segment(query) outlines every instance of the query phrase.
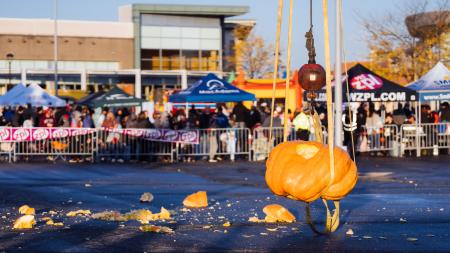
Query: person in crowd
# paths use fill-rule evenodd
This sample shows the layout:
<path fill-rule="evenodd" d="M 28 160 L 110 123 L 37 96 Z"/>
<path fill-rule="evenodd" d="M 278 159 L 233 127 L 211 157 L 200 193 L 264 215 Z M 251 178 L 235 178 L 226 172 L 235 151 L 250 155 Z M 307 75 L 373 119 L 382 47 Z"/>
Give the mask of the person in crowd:
<path fill-rule="evenodd" d="M 420 116 L 421 116 L 420 120 L 421 122 L 419 123 L 433 123 L 434 121 L 434 120 L 431 114 L 431 107 L 428 105 L 422 105 L 421 108 Z"/>
<path fill-rule="evenodd" d="M 12 108 L 8 107 L 5 107 L 4 110 L 4 116 L 6 121 L 10 124 L 12 124 L 12 119 L 15 113 L 15 112 Z"/>
<path fill-rule="evenodd" d="M 105 111 L 104 108 L 95 108 L 93 113 L 92 118 L 94 125 L 95 128 L 101 128 L 101 126 L 106 116 L 106 113 L 108 113 L 103 111 Z"/>
<path fill-rule="evenodd" d="M 70 114 L 66 114 L 62 115 L 58 122 L 58 126 L 62 127 L 66 127 L 67 128 L 71 126 L 69 115 Z"/>
<path fill-rule="evenodd" d="M 24 112 L 24 108 L 21 106 L 19 106 L 14 114 L 13 113 L 12 120 L 12 126 L 15 127 L 19 127 L 23 125 L 24 118 L 23 116 Z"/>
<path fill-rule="evenodd" d="M 407 117 L 403 108 L 403 107 L 402 103 L 399 102 L 396 110 L 394 110 L 393 115 L 393 123 L 394 123 L 398 126 L 402 125 L 406 121 Z"/>
<path fill-rule="evenodd" d="M 214 117 L 215 124 L 217 128 L 227 128 L 230 126 L 228 118 L 223 112 L 223 111 L 222 107 L 219 107 L 215 116 Z"/>
<path fill-rule="evenodd" d="M 166 113 L 165 111 L 161 113 L 161 127 L 159 128 L 165 129 L 169 129 L 170 127 L 169 115 L 167 111 Z"/>
<path fill-rule="evenodd" d="M 48 110 L 43 111 L 45 112 L 41 115 L 39 122 L 39 127 L 55 127 L 56 125 L 56 121 L 54 117 L 53 116 L 53 112 L 51 108 L 46 109 Z"/>
<path fill-rule="evenodd" d="M 294 128 L 296 132 L 296 139 L 306 141 L 310 140 L 309 139 L 311 124 L 310 126 L 310 121 L 307 114 L 310 112 L 309 108 L 305 107 L 303 111 L 302 111 L 294 118 L 293 122 Z"/>
<path fill-rule="evenodd" d="M 195 129 L 199 127 L 199 116 L 198 112 L 195 107 L 195 105 L 192 105 L 190 110 L 188 112 L 187 127 L 190 129 Z"/>
<path fill-rule="evenodd" d="M 259 111 L 256 106 L 252 106 L 249 115 L 247 125 L 250 129 L 254 129 L 255 126 L 260 125 L 261 121 L 261 115 Z"/>
<path fill-rule="evenodd" d="M 187 120 L 185 112 L 185 110 L 181 108 L 181 109 L 176 110 L 172 117 L 171 116 L 170 121 L 171 129 L 178 130 L 185 129 L 187 124 Z"/>
<path fill-rule="evenodd" d="M 443 122 L 450 122 L 450 106 L 448 102 L 445 102 L 441 104 L 440 109 L 440 121 Z"/>
<path fill-rule="evenodd" d="M 403 111 L 406 117 L 409 118 L 410 116 L 415 114 L 415 110 L 412 109 L 410 103 L 408 102 L 406 102 L 403 108 Z"/>
<path fill-rule="evenodd" d="M 158 129 L 163 129 L 162 122 L 162 117 L 160 112 L 159 111 L 155 111 L 153 114 L 154 123 L 154 127 Z"/>
<path fill-rule="evenodd" d="M 357 113 L 356 111 L 352 111 L 351 109 L 347 108 L 343 111 L 342 116 L 342 121 L 344 133 L 344 144 L 347 148 L 347 152 L 348 152 L 352 160 L 355 160 L 356 150 L 355 145 L 357 145 L 357 139 L 358 135 L 357 130 L 358 130 L 357 119 Z"/>
<path fill-rule="evenodd" d="M 112 112 L 108 112 L 105 119 L 102 123 L 101 127 L 109 129 L 112 129 L 117 128 L 118 125 L 114 115 Z"/>
<path fill-rule="evenodd" d="M 123 110 L 121 109 L 117 109 L 115 115 L 116 120 L 118 124 L 122 125 L 122 121 L 124 116 L 125 116 Z"/>
<path fill-rule="evenodd" d="M 221 107 L 222 109 L 223 114 L 227 116 L 227 118 L 230 118 L 231 113 L 232 113 L 228 107 L 227 107 L 226 103 L 221 103 L 217 105 L 217 108 Z"/>
<path fill-rule="evenodd" d="M 86 107 L 82 109 L 82 127 L 85 128 L 92 128 L 94 127 L 94 123 L 92 119 L 91 112 L 89 109 L 89 108 Z"/>
<path fill-rule="evenodd" d="M 383 123 L 379 114 L 375 111 L 374 104 L 370 103 L 369 106 L 366 121 L 366 126 L 367 130 L 368 140 L 372 147 L 377 149 L 379 148 L 380 130 L 383 126 Z"/>
<path fill-rule="evenodd" d="M 144 111 L 141 111 L 138 116 L 137 118 L 136 127 L 137 128 L 143 129 L 154 128 L 153 124 L 152 124 Z"/>
<path fill-rule="evenodd" d="M 32 105 L 28 103 L 25 110 L 24 111 L 24 119 L 32 118 L 30 119 L 34 120 L 36 116 L 36 115 L 35 111 L 32 106 Z"/>
<path fill-rule="evenodd" d="M 127 118 L 126 124 L 125 127 L 128 128 L 137 128 L 137 122 L 138 118 L 136 114 L 135 113 L 131 113 Z"/>
<path fill-rule="evenodd" d="M 236 122 L 237 129 L 238 128 L 245 128 L 246 126 L 245 122 L 250 112 L 243 104 L 242 102 L 238 102 L 232 111 L 231 116 L 234 122 Z"/>
<path fill-rule="evenodd" d="M 211 120 L 212 120 L 210 107 L 208 106 L 206 106 L 201 114 L 200 113 L 199 120 L 199 128 L 202 129 L 206 129 L 210 128 Z"/>
<path fill-rule="evenodd" d="M 26 128 L 30 128 L 34 127 L 34 123 L 32 117 L 32 115 L 30 114 L 28 114 L 24 116 L 24 120 L 25 119 L 23 123 L 23 127 Z"/>
<path fill-rule="evenodd" d="M 282 122 L 280 117 L 278 111 L 274 111 L 273 118 L 272 116 L 273 122 L 273 127 L 278 128 L 283 126 L 281 122 Z M 262 126 L 268 128 L 266 127 L 270 127 L 270 113 L 268 118 L 267 116 Z"/>
<path fill-rule="evenodd" d="M 4 115 L 4 108 L 2 107 L 0 107 L 0 126 L 7 126 L 8 124 L 8 123 Z"/>

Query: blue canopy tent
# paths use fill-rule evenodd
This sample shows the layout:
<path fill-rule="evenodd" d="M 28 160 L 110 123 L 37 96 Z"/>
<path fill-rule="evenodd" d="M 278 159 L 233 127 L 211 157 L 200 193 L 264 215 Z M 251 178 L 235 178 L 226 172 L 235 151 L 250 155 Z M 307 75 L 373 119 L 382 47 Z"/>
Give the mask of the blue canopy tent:
<path fill-rule="evenodd" d="M 450 100 L 450 71 L 442 62 L 438 62 L 432 69 L 418 80 L 406 86 L 413 90 L 417 91 L 419 97 L 419 101 L 418 110 L 420 110 L 422 102 L 430 102 L 434 101 L 438 102 L 444 100 Z M 418 113 L 418 119 L 421 123 L 421 115 L 422 114 Z"/>
<path fill-rule="evenodd" d="M 211 73 L 209 74 L 187 89 L 181 91 L 170 96 L 169 98 L 169 102 L 178 103 L 185 103 L 208 102 L 212 103 L 229 102 L 256 101 L 256 98 L 254 94 L 242 90 L 219 78 Z"/>

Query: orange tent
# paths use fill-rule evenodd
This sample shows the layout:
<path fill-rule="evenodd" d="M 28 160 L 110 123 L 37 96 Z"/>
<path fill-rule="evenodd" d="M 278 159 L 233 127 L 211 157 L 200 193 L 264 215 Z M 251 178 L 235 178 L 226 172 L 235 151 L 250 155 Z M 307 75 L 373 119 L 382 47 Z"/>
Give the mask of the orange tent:
<path fill-rule="evenodd" d="M 273 79 L 250 79 L 246 80 L 241 73 L 233 82 L 237 87 L 246 91 L 254 94 L 259 99 L 272 99 L 273 83 Z M 303 100 L 303 91 L 298 82 L 298 71 L 295 71 L 290 81 L 288 96 L 289 95 L 288 107 L 293 112 L 297 109 L 301 109 Z M 285 97 L 286 79 L 277 79 L 276 86 L 275 99 L 284 99 Z"/>

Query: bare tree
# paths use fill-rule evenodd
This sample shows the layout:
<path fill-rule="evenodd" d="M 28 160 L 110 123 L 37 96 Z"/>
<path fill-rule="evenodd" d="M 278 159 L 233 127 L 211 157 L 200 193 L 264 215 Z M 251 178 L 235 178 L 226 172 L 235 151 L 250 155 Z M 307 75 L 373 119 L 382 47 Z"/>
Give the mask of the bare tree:
<path fill-rule="evenodd" d="M 431 68 L 437 61 L 448 59 L 450 52 L 442 50 L 446 44 L 442 41 L 442 37 L 449 33 L 450 4 L 450 0 L 445 0 L 433 1 L 433 6 L 429 0 L 422 0 L 418 1 L 407 1 L 408 5 L 397 6 L 396 10 L 387 13 L 385 17 L 381 19 L 378 17 L 361 18 L 364 28 L 368 35 L 366 41 L 370 51 L 369 58 L 372 69 L 388 78 L 399 81 L 411 82 Z"/>

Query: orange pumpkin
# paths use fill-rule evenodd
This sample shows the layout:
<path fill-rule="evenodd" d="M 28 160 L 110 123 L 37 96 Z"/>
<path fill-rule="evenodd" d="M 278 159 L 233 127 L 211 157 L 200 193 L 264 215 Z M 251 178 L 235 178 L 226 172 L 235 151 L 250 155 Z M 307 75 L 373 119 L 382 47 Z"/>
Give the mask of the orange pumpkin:
<path fill-rule="evenodd" d="M 311 202 L 321 197 L 326 200 L 339 200 L 346 196 L 354 187 L 357 181 L 357 169 L 355 164 L 344 150 L 334 147 L 335 173 L 333 182 L 329 186 L 330 180 L 329 157 L 329 151 L 327 146 L 318 142 L 293 141 L 280 144 L 273 149 L 270 154 L 266 164 L 267 169 L 265 177 L 267 185 L 275 194 L 306 202 Z"/>

